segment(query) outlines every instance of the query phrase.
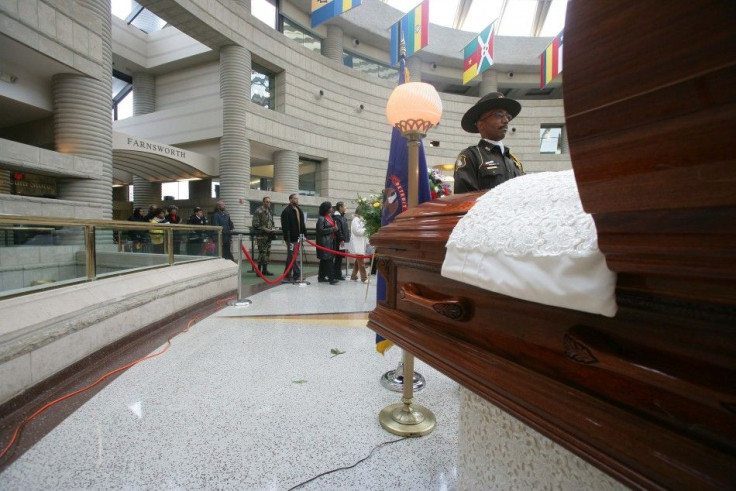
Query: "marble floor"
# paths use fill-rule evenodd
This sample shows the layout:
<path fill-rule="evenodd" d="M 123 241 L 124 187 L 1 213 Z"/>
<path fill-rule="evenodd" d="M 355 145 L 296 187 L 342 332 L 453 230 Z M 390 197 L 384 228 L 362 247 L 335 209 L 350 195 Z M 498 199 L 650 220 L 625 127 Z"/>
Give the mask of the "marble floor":
<path fill-rule="evenodd" d="M 431 409 L 437 417 L 437 427 L 429 436 L 402 439 L 383 430 L 377 416 L 385 406 L 400 402 L 400 394 L 386 389 L 378 383 L 383 373 L 396 367 L 402 351 L 393 347 L 384 357 L 374 350 L 374 333 L 366 327 L 367 314 L 375 304 L 375 286 L 343 281 L 338 287 L 310 279 L 310 286 L 280 285 L 247 297 L 254 303 L 248 307 L 224 307 L 172 338 L 170 347 L 164 353 L 129 368 L 62 420 L 0 472 L 0 489 L 230 489 L 285 490 L 296 489 L 385 490 L 389 489 L 432 490 L 455 489 L 460 388 L 456 383 L 417 359 L 416 368 L 426 379 L 426 388 L 414 395 L 416 402 Z M 166 348 L 166 343 L 153 350 L 159 352 Z"/>

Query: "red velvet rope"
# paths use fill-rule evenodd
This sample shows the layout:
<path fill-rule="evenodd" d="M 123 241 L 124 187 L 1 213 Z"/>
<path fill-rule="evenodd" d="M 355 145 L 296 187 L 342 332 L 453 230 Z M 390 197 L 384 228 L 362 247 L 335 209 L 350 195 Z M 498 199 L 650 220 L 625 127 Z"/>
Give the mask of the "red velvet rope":
<path fill-rule="evenodd" d="M 372 255 L 356 255 L 338 251 L 323 247 L 305 238 L 305 242 L 315 247 L 315 248 L 330 252 L 331 253 L 347 257 L 358 259 L 367 259 L 372 257 Z"/>
<path fill-rule="evenodd" d="M 261 279 L 270 284 L 274 284 L 279 283 L 290 273 L 292 268 L 294 264 L 299 251 L 300 243 L 296 242 L 295 245 L 294 250 L 291 261 L 287 268 L 282 275 L 275 279 L 271 280 L 265 277 L 254 262 L 244 245 L 241 245 L 241 248 L 253 268 Z"/>

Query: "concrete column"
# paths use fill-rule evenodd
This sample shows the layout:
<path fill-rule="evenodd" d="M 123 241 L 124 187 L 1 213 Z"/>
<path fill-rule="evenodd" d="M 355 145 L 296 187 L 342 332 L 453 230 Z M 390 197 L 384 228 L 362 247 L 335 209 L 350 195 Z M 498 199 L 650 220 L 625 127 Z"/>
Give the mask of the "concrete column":
<path fill-rule="evenodd" d="M 274 162 L 274 191 L 286 193 L 290 194 L 298 192 L 299 180 L 299 157 L 296 152 L 287 150 L 275 152 L 273 156 Z"/>
<path fill-rule="evenodd" d="M 329 59 L 334 60 L 342 64 L 343 60 L 343 55 L 344 33 L 342 28 L 338 26 L 330 24 L 326 24 L 327 36 L 322 45 L 322 54 Z"/>
<path fill-rule="evenodd" d="M 147 210 L 153 204 L 157 204 L 161 202 L 161 183 L 153 183 L 137 176 L 133 176 L 133 195 L 134 208 L 141 207 Z"/>
<path fill-rule="evenodd" d="M 82 5 L 98 16 L 102 46 L 101 75 L 99 79 L 69 74 L 57 74 L 52 77 L 52 98 L 55 142 L 57 151 L 61 153 L 72 154 L 94 159 L 102 163 L 103 168 L 102 179 L 59 179 L 59 198 L 89 202 L 91 206 L 100 209 L 102 219 L 112 219 L 112 118 L 111 113 L 112 59 L 111 36 L 111 8 L 109 0 L 87 0 Z"/>
<path fill-rule="evenodd" d="M 406 61 L 406 66 L 409 71 L 410 82 L 422 82 L 422 63 L 420 59 L 416 56 L 409 56 Z"/>
<path fill-rule="evenodd" d="M 496 70 L 492 68 L 489 68 L 481 74 L 481 81 L 479 89 L 479 98 L 489 93 L 498 91 L 497 74 Z"/>
<path fill-rule="evenodd" d="M 155 76 L 144 72 L 137 72 L 133 74 L 133 94 L 134 100 L 133 115 L 138 116 L 151 113 L 155 111 Z M 153 184 L 145 179 L 135 175 L 133 176 L 134 196 L 134 207 L 142 207 L 146 210 L 152 203 L 157 203 L 161 200 L 160 191 L 160 185 L 158 186 L 159 192 L 158 196 L 154 194 Z"/>
<path fill-rule="evenodd" d="M 155 76 L 144 72 L 137 72 L 133 74 L 133 94 L 134 100 L 133 112 L 134 116 L 142 115 L 151 113 L 155 111 Z"/>
<path fill-rule="evenodd" d="M 246 208 L 239 204 L 239 198 L 247 198 L 250 178 L 250 143 L 248 137 L 246 117 L 246 109 L 250 103 L 251 52 L 241 46 L 231 45 L 222 48 L 220 54 L 220 94 L 223 101 L 223 133 L 220 144 L 219 158 L 220 180 L 220 197 L 224 200 L 236 230 L 245 230 Z"/>

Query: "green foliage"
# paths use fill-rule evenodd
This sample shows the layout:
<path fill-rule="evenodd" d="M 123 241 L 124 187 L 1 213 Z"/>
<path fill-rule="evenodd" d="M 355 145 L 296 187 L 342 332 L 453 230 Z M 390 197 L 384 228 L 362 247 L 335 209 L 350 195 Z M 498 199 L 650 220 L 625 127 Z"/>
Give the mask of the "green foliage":
<path fill-rule="evenodd" d="M 379 229 L 381 225 L 382 208 L 384 199 L 383 192 L 379 194 L 373 194 L 365 198 L 358 195 L 357 200 L 357 209 L 359 212 L 365 223 L 365 233 L 368 238 Z"/>

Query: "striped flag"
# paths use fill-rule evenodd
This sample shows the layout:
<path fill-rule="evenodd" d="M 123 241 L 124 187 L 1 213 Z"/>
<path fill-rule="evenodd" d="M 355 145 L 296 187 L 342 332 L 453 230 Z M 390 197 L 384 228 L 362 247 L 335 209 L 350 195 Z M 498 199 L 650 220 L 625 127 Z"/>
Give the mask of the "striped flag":
<path fill-rule="evenodd" d="M 391 224 L 399 214 L 408 208 L 408 180 L 409 180 L 407 139 L 403 137 L 397 128 L 393 128 L 392 132 L 384 191 L 384 201 L 382 209 L 381 225 Z M 423 145 L 420 139 L 418 170 L 419 181 L 418 188 L 418 204 L 431 200 L 426 159 Z M 377 276 L 377 301 L 386 301 L 386 282 L 380 272 Z M 398 86 L 408 81 L 409 72 L 405 67 L 405 57 L 401 54 L 400 61 Z M 394 344 L 376 333 L 376 350 L 382 354 Z"/>
<path fill-rule="evenodd" d="M 429 0 L 426 0 L 409 12 L 396 23 L 391 26 L 391 58 L 390 62 L 391 66 L 395 66 L 399 60 L 399 50 L 402 39 L 404 40 L 406 48 L 406 57 L 410 56 L 428 45 L 429 17 Z"/>
<path fill-rule="evenodd" d="M 338 16 L 347 11 L 362 4 L 362 0 L 312 0 L 311 19 L 311 27 L 315 27 L 331 18 Z"/>
<path fill-rule="evenodd" d="M 466 84 L 478 75 L 493 65 L 495 25 L 495 21 L 478 34 L 464 49 L 463 84 Z"/>
<path fill-rule="evenodd" d="M 540 56 L 541 57 L 540 74 L 540 88 L 544 88 L 548 84 L 558 75 L 562 73 L 563 65 L 563 31 L 559 34 Z"/>

